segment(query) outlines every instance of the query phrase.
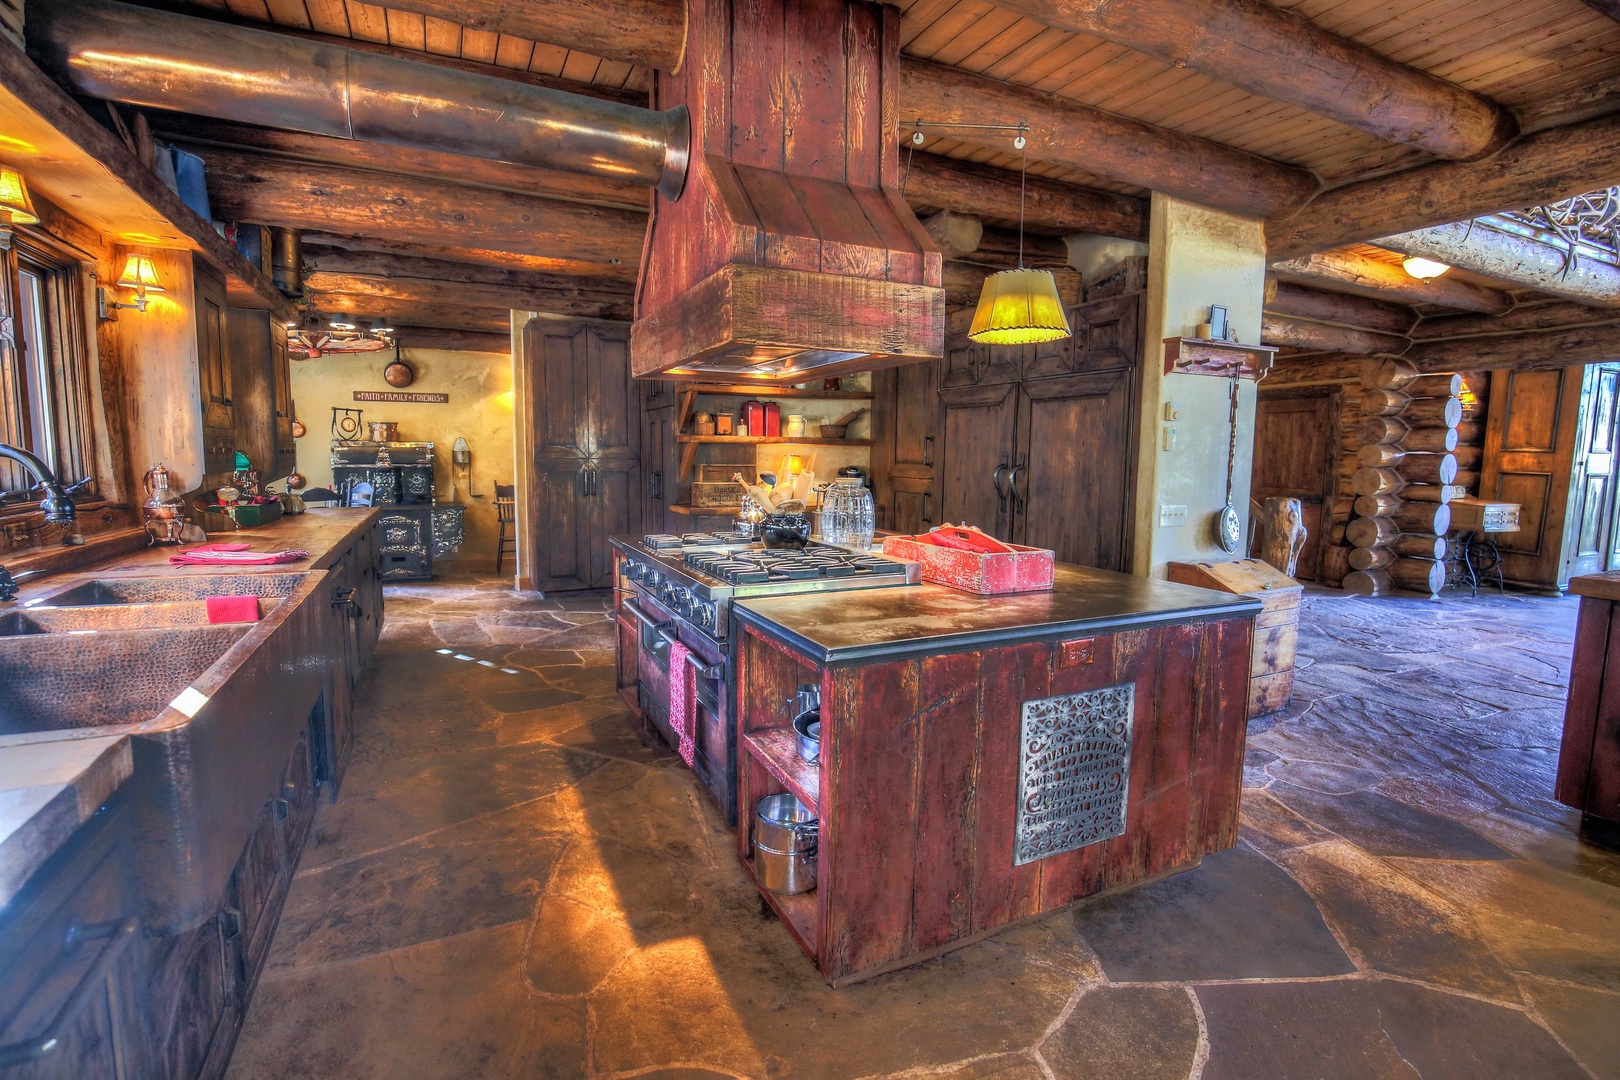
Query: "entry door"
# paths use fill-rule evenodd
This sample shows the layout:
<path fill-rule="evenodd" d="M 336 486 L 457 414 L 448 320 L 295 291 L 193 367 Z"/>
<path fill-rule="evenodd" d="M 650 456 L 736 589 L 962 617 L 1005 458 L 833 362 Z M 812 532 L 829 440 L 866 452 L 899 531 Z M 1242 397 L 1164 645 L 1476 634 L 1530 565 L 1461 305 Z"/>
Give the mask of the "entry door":
<path fill-rule="evenodd" d="M 1541 370 L 1493 372 L 1480 498 L 1520 504 L 1520 531 L 1499 537 L 1503 574 L 1508 580 L 1548 588 L 1562 588 L 1568 577 L 1564 556 L 1583 375 L 1581 366 Z"/>
<path fill-rule="evenodd" d="M 590 532 L 589 588 L 606 588 L 613 584 L 613 561 L 608 539 L 613 534 L 640 534 L 644 511 L 640 455 L 642 389 L 630 376 L 629 327 L 617 324 L 586 324 L 580 332 L 585 352 L 587 400 L 586 412 L 589 435 L 589 479 L 588 512 Z"/>
<path fill-rule="evenodd" d="M 1616 432 L 1617 385 L 1620 381 L 1620 364 L 1605 364 L 1586 367 L 1583 383 L 1579 443 L 1573 468 L 1571 499 L 1573 503 L 1568 572 L 1571 576 L 1615 569 Z"/>
<path fill-rule="evenodd" d="M 1335 449 L 1340 439 L 1337 428 L 1342 392 L 1330 387 L 1275 390 L 1261 388 L 1257 402 L 1251 497 L 1258 502 L 1275 497 L 1299 499 L 1307 538 L 1299 559 L 1295 576 L 1305 580 L 1320 580 L 1321 560 L 1336 487 Z"/>
<path fill-rule="evenodd" d="M 1011 540 L 1012 502 L 1007 496 L 1014 459 L 1014 438 L 1019 399 L 1018 384 L 1006 383 L 942 390 L 944 450 L 938 487 L 942 522 L 974 524 L 1002 540 Z"/>

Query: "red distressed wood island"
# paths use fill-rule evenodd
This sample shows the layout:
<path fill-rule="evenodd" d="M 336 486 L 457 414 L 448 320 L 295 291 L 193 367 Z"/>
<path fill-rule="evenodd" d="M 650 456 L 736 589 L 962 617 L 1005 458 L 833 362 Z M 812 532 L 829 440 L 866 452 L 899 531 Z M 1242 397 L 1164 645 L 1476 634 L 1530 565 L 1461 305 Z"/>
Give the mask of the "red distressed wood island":
<path fill-rule="evenodd" d="M 816 890 L 796 895 L 761 892 L 831 984 L 844 985 L 929 958 L 1097 893 L 1188 868 L 1236 842 L 1245 734 L 1249 651 L 1256 600 L 1089 568 L 1059 565 L 1053 592 L 981 597 L 932 585 L 753 599 L 737 603 L 738 852 L 749 872 L 754 807 L 764 796 L 788 790 L 815 810 L 820 821 Z M 821 761 L 806 765 L 795 753 L 790 700 L 797 685 L 821 685 Z"/>

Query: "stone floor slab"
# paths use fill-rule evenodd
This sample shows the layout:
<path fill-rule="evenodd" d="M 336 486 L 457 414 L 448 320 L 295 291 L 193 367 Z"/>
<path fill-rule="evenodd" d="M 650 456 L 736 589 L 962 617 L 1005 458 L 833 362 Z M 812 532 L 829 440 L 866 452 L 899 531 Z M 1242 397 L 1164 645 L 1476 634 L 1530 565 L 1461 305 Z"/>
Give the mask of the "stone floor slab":
<path fill-rule="evenodd" d="M 1065 1021 L 1038 1049 L 1053 1074 L 1066 1080 L 1183 1080 L 1189 1075 L 1198 1049 L 1199 1029 L 1193 1004 L 1184 988 L 1129 986 L 1125 987 L 1094 987 L 1084 992 Z"/>

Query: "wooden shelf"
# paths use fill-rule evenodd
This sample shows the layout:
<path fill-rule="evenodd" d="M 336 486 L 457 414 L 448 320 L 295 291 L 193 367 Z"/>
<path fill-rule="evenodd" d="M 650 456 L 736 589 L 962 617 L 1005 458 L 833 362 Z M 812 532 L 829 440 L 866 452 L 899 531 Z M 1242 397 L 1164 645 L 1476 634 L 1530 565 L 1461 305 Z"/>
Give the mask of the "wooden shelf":
<path fill-rule="evenodd" d="M 810 390 L 791 387 L 756 386 L 729 384 L 680 384 L 679 390 L 708 396 L 778 398 L 796 398 L 830 400 L 874 400 L 874 393 L 867 391 L 838 391 Z"/>
<path fill-rule="evenodd" d="M 805 437 L 761 436 L 678 435 L 675 441 L 680 444 L 723 444 L 746 445 L 769 444 L 793 444 L 827 446 L 846 446 L 869 447 L 874 444 L 871 439 Z"/>
<path fill-rule="evenodd" d="M 1222 341 L 1185 337 L 1164 338 L 1165 358 L 1165 373 L 1195 374 L 1231 378 L 1235 364 L 1240 378 L 1259 379 L 1270 369 L 1279 347 L 1259 345 L 1246 345 Z"/>
<path fill-rule="evenodd" d="M 796 894 L 779 894 L 760 887 L 750 858 L 741 862 L 749 878 L 764 899 L 788 929 L 801 948 L 812 961 L 819 963 L 816 928 L 818 911 L 817 890 Z"/>
<path fill-rule="evenodd" d="M 694 517 L 703 516 L 715 516 L 734 517 L 740 514 L 740 506 L 703 507 L 686 504 L 671 504 L 665 508 L 670 512 L 682 516 Z"/>
<path fill-rule="evenodd" d="M 745 747 L 764 767 L 774 777 L 811 810 L 818 813 L 820 776 L 818 766 L 803 761 L 798 755 L 796 747 L 796 735 L 792 728 L 768 728 L 744 734 L 743 739 Z"/>

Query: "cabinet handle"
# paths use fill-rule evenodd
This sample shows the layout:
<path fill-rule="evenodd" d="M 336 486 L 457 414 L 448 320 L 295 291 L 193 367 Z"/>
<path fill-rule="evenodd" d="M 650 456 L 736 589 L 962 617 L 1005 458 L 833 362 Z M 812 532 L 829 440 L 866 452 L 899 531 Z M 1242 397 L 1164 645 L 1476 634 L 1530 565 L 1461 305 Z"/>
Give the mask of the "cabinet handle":
<path fill-rule="evenodd" d="M 68 943 L 71 947 L 79 941 L 105 937 L 109 940 L 43 1032 L 31 1039 L 0 1046 L 0 1067 L 8 1067 L 42 1060 L 67 1043 L 68 1029 L 95 995 L 102 992 L 107 975 L 136 937 L 139 922 L 132 918 L 120 923 L 109 923 L 75 930 L 69 937 Z"/>
<path fill-rule="evenodd" d="M 1009 494 L 1009 490 L 1003 487 L 1002 483 L 1004 476 L 1009 470 L 1009 464 L 1004 460 L 994 469 L 992 477 L 993 484 L 998 495 L 998 511 L 1006 512 Z"/>
<path fill-rule="evenodd" d="M 931 507 L 932 493 L 929 491 L 923 493 L 922 504 L 922 511 L 921 520 L 923 524 L 930 525 L 933 523 Z"/>
<path fill-rule="evenodd" d="M 927 434 L 924 438 L 924 458 L 923 465 L 926 467 L 933 467 L 933 448 L 934 436 Z"/>
<path fill-rule="evenodd" d="M 1027 507 L 1027 501 L 1024 496 L 1020 494 L 1017 484 L 1019 473 L 1027 471 L 1027 454 L 1021 454 L 1017 463 L 1012 469 L 1009 476 L 1009 488 L 1013 502 L 1015 514 L 1023 514 Z"/>
<path fill-rule="evenodd" d="M 650 478 L 651 490 L 651 497 L 656 500 L 662 500 L 662 475 L 661 471 L 653 471 Z"/>

